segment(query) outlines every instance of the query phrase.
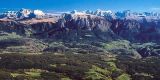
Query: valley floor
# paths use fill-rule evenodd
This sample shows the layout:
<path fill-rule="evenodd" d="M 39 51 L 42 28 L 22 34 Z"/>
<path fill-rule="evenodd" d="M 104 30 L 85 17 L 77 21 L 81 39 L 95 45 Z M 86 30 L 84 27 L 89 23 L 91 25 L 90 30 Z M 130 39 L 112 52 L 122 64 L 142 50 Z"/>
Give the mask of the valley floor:
<path fill-rule="evenodd" d="M 1 54 L 0 57 L 0 80 L 159 80 L 160 78 L 159 72 L 160 70 L 160 63 L 159 65 L 160 58 L 156 57 L 151 57 L 143 59 L 135 59 L 123 56 L 113 57 L 109 57 L 108 55 L 104 54 L 40 54 L 36 55 L 16 54 Z"/>
<path fill-rule="evenodd" d="M 12 33 L 13 34 L 8 34 L 0 37 L 0 80 L 160 80 L 160 62 L 159 64 L 160 59 L 159 54 L 160 48 L 159 44 L 155 43 L 132 43 L 126 40 L 120 40 L 108 42 L 90 42 L 92 41 L 86 42 L 68 42 L 49 40 L 29 38 L 25 38 Z"/>

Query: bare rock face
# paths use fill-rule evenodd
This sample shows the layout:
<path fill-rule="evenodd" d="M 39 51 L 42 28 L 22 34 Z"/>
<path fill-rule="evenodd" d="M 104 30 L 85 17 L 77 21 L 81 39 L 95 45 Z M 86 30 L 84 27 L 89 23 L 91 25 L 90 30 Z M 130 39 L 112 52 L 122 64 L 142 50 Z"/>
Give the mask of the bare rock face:
<path fill-rule="evenodd" d="M 112 24 L 110 23 L 112 22 L 107 21 L 105 18 L 91 15 L 80 15 L 64 14 L 62 18 L 57 19 L 57 21 L 53 22 L 49 21 L 47 22 L 43 21 L 35 23 L 34 23 L 35 21 L 33 19 L 32 23 L 28 23 L 28 21 L 6 21 L 2 20 L 0 23 L 2 32 L 3 31 L 10 32 L 15 32 L 18 34 L 27 36 L 48 38 L 59 39 L 71 41 L 75 41 L 87 39 L 88 40 L 111 40 L 116 38 L 113 32 L 110 28 Z"/>
<path fill-rule="evenodd" d="M 116 34 L 122 38 L 133 42 L 156 42 L 160 41 L 160 35 L 158 34 L 160 34 L 159 30 L 160 30 L 159 24 L 160 26 L 160 21 L 144 22 L 146 21 L 141 22 L 134 20 L 113 20 L 112 23 L 113 24 L 111 28 L 115 34 Z"/>
<path fill-rule="evenodd" d="M 60 37 L 64 36 L 64 35 L 68 37 L 69 39 L 74 40 L 81 40 L 86 39 L 95 40 L 93 39 L 98 40 L 96 39 L 103 40 L 111 40 L 115 38 L 114 34 L 110 28 L 112 24 L 108 21 L 105 18 L 91 15 L 80 15 L 68 14 L 64 14 L 63 18 L 58 20 L 57 24 L 59 29 L 56 30 L 60 30 L 63 35 L 62 36 L 58 36 Z M 54 32 L 56 32 L 55 30 Z M 65 37 L 64 39 L 66 39 Z"/>
<path fill-rule="evenodd" d="M 21 35 L 25 34 L 25 27 L 23 26 L 26 26 L 15 21 L 8 21 L 0 20 L 0 31 L 9 32 L 9 33 L 14 32 L 15 32 Z"/>

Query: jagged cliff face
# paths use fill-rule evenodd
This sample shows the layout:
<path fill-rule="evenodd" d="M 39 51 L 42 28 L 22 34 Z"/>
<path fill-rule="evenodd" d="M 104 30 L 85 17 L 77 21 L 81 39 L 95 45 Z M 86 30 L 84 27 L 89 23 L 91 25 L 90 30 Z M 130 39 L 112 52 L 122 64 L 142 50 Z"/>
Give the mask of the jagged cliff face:
<path fill-rule="evenodd" d="M 160 35 L 159 29 L 160 31 L 160 23 L 159 21 L 145 22 L 146 21 L 141 22 L 134 20 L 113 20 L 112 23 L 113 24 L 112 27 L 113 32 L 119 36 L 130 41 L 137 42 L 149 42 L 151 41 L 156 42 L 160 41 L 160 37 L 159 33 Z"/>
<path fill-rule="evenodd" d="M 25 34 L 25 27 L 23 26 L 26 26 L 15 21 L 9 21 L 11 20 L 7 21 L 2 21 L 4 20 L 0 21 L 0 31 L 7 32 L 12 33 L 10 32 L 15 32 L 22 35 L 23 34 Z"/>
<path fill-rule="evenodd" d="M 112 23 L 108 21 L 104 18 L 103 17 L 99 17 L 91 15 L 75 15 L 65 14 L 64 17 L 57 22 L 57 26 L 60 30 L 62 34 L 63 37 L 65 34 L 65 38 L 63 39 L 79 40 L 87 39 L 90 40 L 112 40 L 116 38 L 110 27 L 111 27 Z M 55 30 L 54 32 L 56 32 Z M 52 33 L 51 34 L 52 36 Z"/>
<path fill-rule="evenodd" d="M 106 18 L 98 16 L 93 15 L 79 14 L 65 14 L 61 16 L 56 18 L 48 19 L 40 19 L 36 21 L 35 20 L 31 20 L 23 21 L 25 20 L 20 21 L 10 20 L 0 20 L 0 30 L 6 32 L 15 32 L 18 34 L 31 37 L 47 38 L 60 39 L 67 41 L 84 41 L 82 40 L 95 41 L 99 40 L 102 41 L 109 41 L 117 39 L 126 39 L 135 42 L 139 42 L 156 41 L 156 42 L 160 41 L 160 21 L 156 21 L 148 22 L 144 20 L 140 22 L 136 20 L 130 20 L 124 19 L 118 20 L 120 19 L 109 20 L 109 22 Z M 30 23 L 26 22 L 29 21 L 30 21 Z"/>
<path fill-rule="evenodd" d="M 78 15 L 64 14 L 63 17 L 54 22 L 41 22 L 30 24 L 19 21 L 1 21 L 0 26 L 1 24 L 1 29 L 2 31 L 11 32 L 15 32 L 22 35 L 31 36 L 47 38 L 60 39 L 71 41 L 77 41 L 86 39 L 87 40 L 112 40 L 116 38 L 116 37 L 110 27 L 111 27 L 112 23 L 106 20 L 105 18 L 96 16 L 88 15 Z"/>

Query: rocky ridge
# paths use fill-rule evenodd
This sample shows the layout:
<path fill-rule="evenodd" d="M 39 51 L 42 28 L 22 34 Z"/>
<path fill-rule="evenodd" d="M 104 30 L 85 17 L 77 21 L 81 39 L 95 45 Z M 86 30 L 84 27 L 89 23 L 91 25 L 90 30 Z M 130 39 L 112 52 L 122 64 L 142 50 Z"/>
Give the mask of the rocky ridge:
<path fill-rule="evenodd" d="M 95 12 L 85 11 L 87 12 L 81 12 L 73 11 L 70 13 L 64 13 L 58 16 L 54 15 L 51 16 L 46 14 L 43 18 L 42 16 L 46 13 L 41 12 L 43 11 L 35 10 L 33 11 L 25 9 L 22 9 L 16 13 L 16 19 L 10 19 L 2 18 L 1 21 L 0 25 L 2 26 L 0 30 L 10 32 L 15 32 L 21 35 L 27 35 L 29 32 L 31 36 L 35 36 L 35 35 L 39 37 L 44 36 L 47 38 L 49 37 L 62 39 L 62 38 L 66 40 L 79 40 L 88 38 L 92 40 L 101 39 L 99 40 L 109 41 L 117 39 L 125 39 L 130 41 L 139 42 L 151 42 L 149 41 L 158 42 L 160 39 L 160 35 L 159 37 L 160 32 L 160 28 L 159 27 L 160 23 L 160 19 L 158 19 L 158 15 L 155 21 L 155 19 L 151 19 L 151 21 L 148 20 L 147 16 L 145 17 L 140 21 L 138 21 L 136 17 L 136 19 L 127 18 L 132 16 L 127 15 L 127 13 L 131 15 L 131 13 L 127 12 L 123 14 L 125 18 L 123 18 L 119 19 L 112 11 L 101 11 L 99 10 Z M 34 17 L 30 15 L 34 13 L 38 16 L 42 15 L 40 16 L 42 17 Z M 140 14 L 136 14 L 138 15 L 133 15 L 141 18 Z M 156 16 L 152 16 L 150 13 L 149 17 L 156 17 Z M 19 14 L 17 13 L 23 13 L 21 14 L 17 15 Z M 22 20 L 17 20 L 19 19 L 24 19 Z M 109 16 L 110 14 L 110 18 L 109 20 Z M 51 17 L 46 17 L 49 16 Z M 63 36 L 65 35 L 66 37 Z"/>
<path fill-rule="evenodd" d="M 159 52 L 159 47 L 157 50 L 154 46 L 143 48 L 134 48 L 132 47 L 132 43 L 144 43 L 151 42 L 158 43 L 160 40 L 160 21 L 158 18 L 158 14 L 156 15 L 148 14 L 148 16 L 140 16 L 140 14 L 133 15 L 140 18 L 143 17 L 143 19 L 139 20 L 132 18 L 128 18 L 130 13 L 127 10 L 124 17 L 123 15 L 123 19 L 121 13 L 121 18 L 119 18 L 115 15 L 120 15 L 120 13 L 114 13 L 111 11 L 103 11 L 99 10 L 95 12 L 85 11 L 87 12 L 81 12 L 73 11 L 70 13 L 64 13 L 60 15 L 50 15 L 41 11 L 35 11 L 25 9 L 18 11 L 25 14 L 21 15 L 21 17 L 8 18 L 4 17 L 0 19 L 0 31 L 8 33 L 15 33 L 24 37 L 31 38 L 42 39 L 47 41 L 48 44 L 48 40 L 55 41 L 59 41 L 66 42 L 61 46 L 56 47 L 50 46 L 45 49 L 36 49 L 39 51 L 47 51 L 51 50 L 56 51 L 60 49 L 60 53 L 62 50 L 62 52 L 68 50 L 71 44 L 66 45 L 66 43 L 80 43 L 86 45 L 93 45 L 94 46 L 89 46 L 85 49 L 82 48 L 85 46 L 78 48 L 80 52 L 91 51 L 89 47 L 95 48 L 95 50 L 100 51 L 102 50 L 102 52 L 108 49 L 102 49 L 103 45 L 99 44 L 99 42 L 102 43 L 110 42 L 116 40 L 127 40 L 131 42 L 126 46 L 130 46 L 130 48 L 126 48 L 129 50 L 124 50 L 123 45 L 119 45 L 117 46 L 122 46 L 122 48 L 117 48 L 117 50 L 114 50 L 110 49 L 111 52 L 116 51 L 119 53 L 130 53 L 140 57 L 140 55 L 145 57 L 147 55 L 159 55 L 158 50 Z M 42 17 L 33 17 L 29 15 L 34 13 L 38 15 L 41 14 L 46 15 Z M 150 19 L 149 21 L 148 17 L 152 17 L 156 17 L 156 19 Z M 76 51 L 77 54 L 77 51 L 75 49 L 77 47 L 73 46 L 76 47 L 72 50 L 70 51 Z M 114 48 L 112 44 L 108 46 Z M 154 50 L 156 50 L 156 54 L 155 52 Z"/>

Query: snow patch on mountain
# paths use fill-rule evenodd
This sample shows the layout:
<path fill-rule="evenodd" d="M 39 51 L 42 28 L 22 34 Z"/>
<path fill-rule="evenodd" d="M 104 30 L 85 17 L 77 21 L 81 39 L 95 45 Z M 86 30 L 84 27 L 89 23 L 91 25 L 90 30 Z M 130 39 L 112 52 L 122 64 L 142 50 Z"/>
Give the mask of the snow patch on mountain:
<path fill-rule="evenodd" d="M 146 20 L 147 22 L 150 21 L 148 22 L 155 20 L 160 20 L 160 13 L 158 12 L 133 12 L 129 10 L 121 11 L 114 12 L 110 10 L 101 10 L 99 9 L 95 11 L 87 10 L 83 11 L 79 11 L 75 10 L 70 12 L 60 12 L 44 13 L 43 11 L 39 10 L 38 10 L 22 9 L 18 11 L 7 11 L 1 14 L 0 13 L 0 18 L 16 19 L 24 19 L 39 18 L 49 18 L 60 17 L 64 15 L 62 14 L 70 14 L 74 17 L 79 16 L 83 17 L 81 16 L 87 17 L 87 15 L 94 16 L 98 16 L 108 19 L 106 20 L 122 19 L 133 20 L 142 21 Z"/>
<path fill-rule="evenodd" d="M 43 11 L 39 10 L 34 10 L 26 9 L 22 9 L 18 11 L 9 11 L 5 12 L 0 15 L 0 18 L 4 18 L 15 19 L 22 19 L 35 18 L 43 18 L 44 15 L 45 17 L 45 13 Z"/>
<path fill-rule="evenodd" d="M 72 13 L 70 14 L 81 15 L 85 15 L 87 13 L 84 11 L 80 12 L 80 11 L 75 10 L 70 12 Z"/>

